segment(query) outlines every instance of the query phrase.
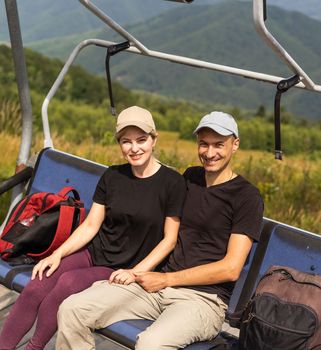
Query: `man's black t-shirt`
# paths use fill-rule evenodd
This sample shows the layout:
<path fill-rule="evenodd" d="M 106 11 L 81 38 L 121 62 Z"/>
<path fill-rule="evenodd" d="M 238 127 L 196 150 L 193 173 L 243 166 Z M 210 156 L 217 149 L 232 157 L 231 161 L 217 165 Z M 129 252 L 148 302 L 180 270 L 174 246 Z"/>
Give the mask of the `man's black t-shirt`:
<path fill-rule="evenodd" d="M 92 201 L 105 206 L 105 219 L 98 233 L 88 246 L 94 265 L 101 265 L 116 268 L 132 268 L 149 254 L 152 250 L 163 238 L 165 217 L 181 217 L 183 204 L 186 192 L 186 187 L 184 179 L 179 173 L 167 167 L 162 165 L 156 173 L 146 178 L 138 178 L 133 175 L 130 164 L 112 166 L 107 169 L 99 181 Z"/>
<path fill-rule="evenodd" d="M 258 189 L 248 182 L 240 175 L 230 181 L 214 186 L 206 187 L 204 167 L 193 167 L 186 170 L 184 174 L 187 184 L 187 193 L 179 233 L 178 242 L 163 270 L 168 271 L 177 271 L 221 260 L 226 254 L 227 246 L 231 233 L 245 234 L 255 240 L 259 239 L 261 225 L 263 217 L 263 202 Z M 189 286 L 187 287 L 205 292 L 218 294 L 224 302 L 228 303 L 231 294 L 235 283 L 230 282 L 213 285 Z"/>

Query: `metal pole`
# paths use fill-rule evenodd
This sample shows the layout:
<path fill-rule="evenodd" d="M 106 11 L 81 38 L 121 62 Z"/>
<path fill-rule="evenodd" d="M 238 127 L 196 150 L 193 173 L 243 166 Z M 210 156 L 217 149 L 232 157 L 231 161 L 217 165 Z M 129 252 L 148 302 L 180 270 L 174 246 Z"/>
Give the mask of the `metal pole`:
<path fill-rule="evenodd" d="M 20 149 L 17 161 L 17 169 L 26 164 L 29 157 L 32 139 L 32 124 L 33 120 L 32 115 L 32 109 L 29 88 L 26 66 L 22 40 L 20 28 L 18 12 L 16 0 L 5 0 L 6 9 L 9 31 L 14 65 L 18 89 L 18 93 L 21 107 L 22 119 L 22 132 Z"/>
<path fill-rule="evenodd" d="M 16 0 L 5 0 L 6 11 L 12 51 L 14 65 L 18 88 L 18 93 L 21 107 L 22 121 L 22 131 L 20 148 L 16 164 L 16 172 L 18 172 L 26 166 L 30 153 L 32 138 L 32 122 L 33 122 L 31 101 L 30 97 L 28 80 L 25 59 L 21 34 Z M 24 187 L 23 184 L 19 184 L 12 189 L 11 204 L 9 210 L 21 199 Z M 2 231 L 3 227 L 0 227 L 0 232 Z M 4 226 L 6 219 L 3 224 Z"/>

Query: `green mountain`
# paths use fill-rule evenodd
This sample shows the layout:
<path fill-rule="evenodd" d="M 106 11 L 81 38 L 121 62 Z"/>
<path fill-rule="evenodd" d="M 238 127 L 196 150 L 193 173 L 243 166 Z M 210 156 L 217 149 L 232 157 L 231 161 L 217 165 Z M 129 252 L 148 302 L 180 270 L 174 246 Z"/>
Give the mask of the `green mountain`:
<path fill-rule="evenodd" d="M 98 19 L 77 0 L 24 0 L 22 1 L 17 1 L 24 41 L 27 42 L 52 38 L 57 38 L 83 32 L 103 27 L 103 23 Z M 131 23 L 138 22 L 156 15 L 165 10 L 178 7 L 183 5 L 164 1 L 144 0 L 94 0 L 93 3 L 120 23 Z M 8 40 L 8 34 L 5 13 L 4 1 L 0 1 L 0 41 Z"/>
<path fill-rule="evenodd" d="M 321 4 L 320 0 L 304 0 L 306 1 L 298 0 L 267 0 L 268 5 L 273 5 L 278 6 L 284 9 L 292 11 L 297 11 L 309 16 L 313 18 L 321 20 Z"/>
<path fill-rule="evenodd" d="M 285 64 L 267 47 L 254 30 L 251 17 L 251 4 L 247 2 L 234 2 L 230 1 L 211 6 L 185 6 L 162 14 L 142 23 L 125 27 L 149 48 L 217 63 L 286 77 L 293 75 Z M 188 68 L 171 63 L 126 53 L 122 53 L 112 58 L 112 77 L 120 81 L 127 87 L 154 92 L 173 97 L 181 97 L 194 100 L 215 103 L 231 104 L 240 107 L 254 109 L 263 104 L 269 109 L 273 109 L 275 86 L 228 75 L 222 73 Z M 316 83 L 321 83 L 321 23 L 297 12 L 288 12 L 271 6 L 268 11 L 268 26 L 273 34 Z M 309 119 L 320 119 L 320 94 L 294 89 L 285 94 L 282 100 L 282 105 L 291 112 Z M 65 58 L 67 53 L 82 37 L 73 35 L 66 40 L 54 40 L 35 43 L 30 46 L 48 55 L 54 55 L 54 50 L 59 50 L 59 56 Z M 77 61 L 94 73 L 104 74 L 104 61 L 105 49 L 86 49 Z M 111 40 L 122 41 L 123 39 L 114 35 L 109 30 L 92 32 L 89 36 Z"/>

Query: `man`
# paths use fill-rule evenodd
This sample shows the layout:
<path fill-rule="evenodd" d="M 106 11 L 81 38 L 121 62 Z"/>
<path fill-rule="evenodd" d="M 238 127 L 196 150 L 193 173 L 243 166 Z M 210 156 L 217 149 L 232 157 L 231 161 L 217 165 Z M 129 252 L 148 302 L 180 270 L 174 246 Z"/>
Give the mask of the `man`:
<path fill-rule="evenodd" d="M 241 176 L 232 171 L 230 160 L 239 147 L 238 127 L 233 117 L 223 112 L 212 112 L 201 119 L 195 131 L 197 137 L 199 158 L 203 166 L 188 168 L 184 174 L 187 185 L 187 195 L 180 227 L 178 243 L 161 272 L 148 272 L 136 273 L 136 282 L 131 284 L 111 284 L 107 281 L 98 282 L 84 292 L 69 297 L 61 306 L 58 315 L 58 326 L 57 349 L 94 349 L 93 329 L 102 328 L 123 319 L 148 319 L 156 321 L 137 337 L 136 350 L 155 350 L 183 348 L 192 342 L 207 340 L 216 336 L 221 330 L 230 296 L 251 248 L 253 240 L 258 240 L 263 214 L 263 203 L 258 190 Z"/>

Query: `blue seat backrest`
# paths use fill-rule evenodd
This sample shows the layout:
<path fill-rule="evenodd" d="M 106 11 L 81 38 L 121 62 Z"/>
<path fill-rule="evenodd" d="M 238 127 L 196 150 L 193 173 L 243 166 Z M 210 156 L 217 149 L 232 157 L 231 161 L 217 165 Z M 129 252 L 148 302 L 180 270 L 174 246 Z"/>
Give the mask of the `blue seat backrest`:
<path fill-rule="evenodd" d="M 246 262 L 243 268 L 239 278 L 235 285 L 234 290 L 233 288 L 233 293 L 230 300 L 228 309 L 227 314 L 233 314 L 236 310 L 239 298 L 244 286 L 246 288 L 245 284 L 248 273 L 254 257 L 257 246 L 257 245 L 256 241 L 253 245 Z"/>
<path fill-rule="evenodd" d="M 256 284 L 266 271 L 271 265 L 282 265 L 294 268 L 304 272 L 313 273 L 321 275 L 321 236 L 283 224 L 279 223 L 270 231 L 270 235 L 268 245 L 263 258 L 259 272 L 257 275 Z"/>
<path fill-rule="evenodd" d="M 30 188 L 28 189 L 28 193 L 41 192 L 51 192 L 55 193 L 60 191 L 62 187 L 69 186 L 73 187 L 78 191 L 83 202 L 84 202 L 87 214 L 92 204 L 92 197 L 99 179 L 107 167 L 97 163 L 56 150 L 48 148 L 40 152 L 34 171 L 34 176 L 31 181 Z"/>
<path fill-rule="evenodd" d="M 250 298 L 254 290 L 258 272 L 259 272 L 262 262 L 262 258 L 264 255 L 267 248 L 269 235 L 272 227 L 275 226 L 276 222 L 270 219 L 264 218 L 261 230 L 260 241 L 258 242 L 254 242 L 246 262 L 243 268 L 240 276 L 238 280 L 235 285 L 230 301 L 227 313 L 227 318 L 229 319 L 233 318 L 233 314 L 238 312 L 242 310 Z"/>

